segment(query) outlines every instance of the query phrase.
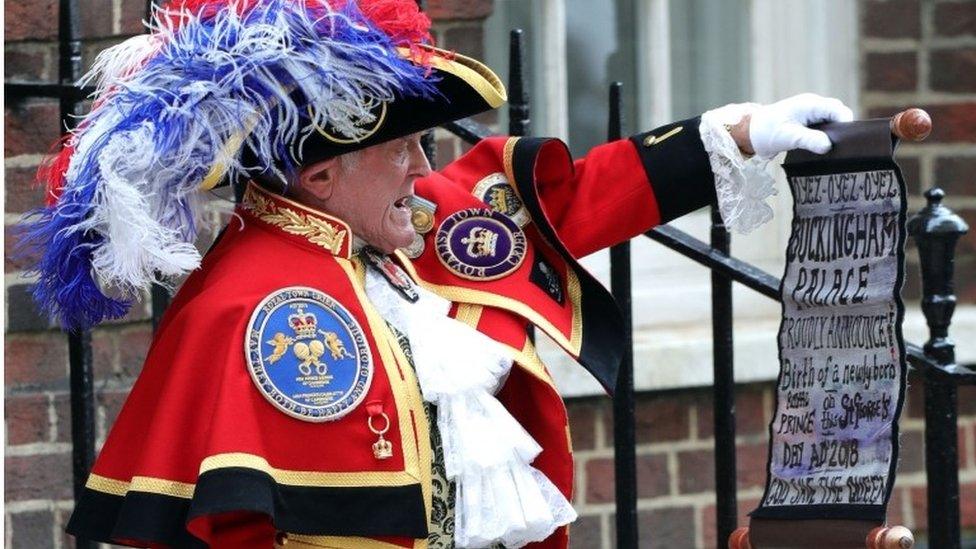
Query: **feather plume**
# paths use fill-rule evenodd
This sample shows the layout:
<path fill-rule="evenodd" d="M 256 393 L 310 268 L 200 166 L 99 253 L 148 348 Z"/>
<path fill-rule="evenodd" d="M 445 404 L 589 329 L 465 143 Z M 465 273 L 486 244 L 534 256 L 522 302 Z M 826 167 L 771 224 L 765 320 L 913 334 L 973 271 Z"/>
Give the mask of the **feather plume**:
<path fill-rule="evenodd" d="M 200 257 L 193 245 L 200 220 L 198 186 L 215 162 L 222 161 L 233 180 L 253 168 L 266 170 L 278 165 L 295 172 L 302 159 L 291 157 L 291 144 L 327 124 L 352 139 L 364 135 L 360 122 L 370 119 L 374 104 L 401 96 L 429 96 L 435 92 L 424 67 L 401 58 L 392 40 L 350 1 L 337 10 L 320 1 L 249 0 L 227 3 L 186 2 L 192 10 L 157 9 L 150 35 L 122 43 L 100 55 L 86 81 L 98 85 L 95 106 L 68 141 L 69 162 L 59 155 L 48 174 L 49 185 L 62 190 L 58 203 L 35 213 L 27 224 L 24 245 L 40 255 L 34 296 L 39 305 L 68 328 L 81 328 L 124 314 L 132 297 L 159 275 L 178 276 L 199 266 Z M 242 166 L 238 151 L 228 155 L 224 144 L 239 135 L 247 135 L 244 143 L 254 152 L 258 166 Z"/>

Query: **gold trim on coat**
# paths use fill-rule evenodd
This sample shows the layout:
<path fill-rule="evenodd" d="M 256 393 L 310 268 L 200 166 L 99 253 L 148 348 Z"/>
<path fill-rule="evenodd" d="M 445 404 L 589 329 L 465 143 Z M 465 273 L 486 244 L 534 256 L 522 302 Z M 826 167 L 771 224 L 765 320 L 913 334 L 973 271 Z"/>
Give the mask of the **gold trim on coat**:
<path fill-rule="evenodd" d="M 366 315 L 370 330 L 384 365 L 397 408 L 398 424 L 402 442 L 400 450 L 403 454 L 405 468 L 421 485 L 427 516 L 429 520 L 432 505 L 431 466 L 432 462 L 428 426 L 418 383 L 412 369 L 399 348 L 399 344 L 366 296 L 364 288 L 365 268 L 357 258 L 352 260 L 337 260 L 340 266 L 346 274 Z"/>
<path fill-rule="evenodd" d="M 517 300 L 485 291 L 456 286 L 435 284 L 421 278 L 408 258 L 399 250 L 394 253 L 400 258 L 401 264 L 412 278 L 423 287 L 450 301 L 458 303 L 469 303 L 496 307 L 516 313 L 538 326 L 558 344 L 575 357 L 579 356 L 582 339 L 581 288 L 578 278 L 571 268 L 567 270 L 567 292 L 572 308 L 572 318 L 570 335 L 568 338 L 541 314 L 522 302 Z"/>
<path fill-rule="evenodd" d="M 92 473 L 88 478 L 85 486 L 89 489 L 117 496 L 124 496 L 130 491 L 151 493 L 188 499 L 192 498 L 195 488 L 195 484 L 187 483 L 152 477 L 140 476 L 134 476 L 130 482 L 113 479 Z"/>

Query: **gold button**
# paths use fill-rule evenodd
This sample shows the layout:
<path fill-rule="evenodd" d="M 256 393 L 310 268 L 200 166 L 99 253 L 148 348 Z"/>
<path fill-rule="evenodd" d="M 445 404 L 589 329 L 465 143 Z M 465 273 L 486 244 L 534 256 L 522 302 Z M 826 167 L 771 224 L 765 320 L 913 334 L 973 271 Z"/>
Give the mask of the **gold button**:
<path fill-rule="evenodd" d="M 411 222 L 417 232 L 423 234 L 430 231 L 433 225 L 433 217 L 430 212 L 422 209 L 416 209 L 412 211 Z"/>
<path fill-rule="evenodd" d="M 648 135 L 643 141 L 643 145 L 647 147 L 648 147 L 654 144 L 657 138 L 657 137 L 653 135 Z"/>

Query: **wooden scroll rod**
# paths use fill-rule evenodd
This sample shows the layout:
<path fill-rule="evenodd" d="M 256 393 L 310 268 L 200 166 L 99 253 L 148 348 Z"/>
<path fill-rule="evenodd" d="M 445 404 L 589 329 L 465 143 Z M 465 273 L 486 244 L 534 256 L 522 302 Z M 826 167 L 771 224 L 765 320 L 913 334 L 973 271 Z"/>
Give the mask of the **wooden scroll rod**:
<path fill-rule="evenodd" d="M 892 134 L 903 140 L 912 141 L 922 141 L 929 135 L 932 129 L 932 122 L 931 118 L 927 112 L 919 108 L 910 108 L 896 114 L 891 120 L 890 125 Z"/>
<path fill-rule="evenodd" d="M 865 540 L 865 549 L 910 549 L 914 547 L 915 540 L 911 531 L 903 526 L 879 526 L 869 532 Z M 728 545 L 729 549 L 762 549 L 759 547 L 753 546 L 749 537 L 749 527 L 740 527 L 730 535 Z M 796 534 L 802 536 L 801 531 Z"/>

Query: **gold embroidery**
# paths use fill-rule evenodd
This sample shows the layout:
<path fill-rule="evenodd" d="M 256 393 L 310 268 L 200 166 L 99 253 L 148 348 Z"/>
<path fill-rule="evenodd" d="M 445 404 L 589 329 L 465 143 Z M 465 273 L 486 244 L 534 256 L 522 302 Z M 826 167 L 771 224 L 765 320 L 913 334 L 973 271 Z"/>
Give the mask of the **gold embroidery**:
<path fill-rule="evenodd" d="M 503 151 L 503 164 L 506 176 L 509 182 L 511 182 L 513 189 L 522 201 L 524 203 L 517 187 L 514 175 L 513 160 L 514 150 L 516 145 L 520 138 L 518 137 L 511 137 L 506 140 Z"/>
<path fill-rule="evenodd" d="M 281 332 L 276 332 L 272 339 L 265 342 L 265 343 L 274 347 L 272 354 L 268 358 L 268 363 L 272 364 L 278 361 L 287 351 L 290 345 L 294 342 L 294 338 L 285 335 Z"/>
<path fill-rule="evenodd" d="M 273 478 L 277 484 L 300 486 L 331 487 L 401 486 L 416 484 L 417 477 L 405 471 L 396 472 L 372 471 L 348 472 L 326 472 L 291 470 L 286 470 L 273 467 L 262 457 L 256 455 L 243 453 L 228 453 L 211 456 L 203 460 L 200 467 L 200 474 L 217 469 L 240 467 L 264 472 Z"/>
<path fill-rule="evenodd" d="M 460 303 L 470 303 L 498 307 L 515 313 L 525 318 L 540 328 L 564 349 L 575 357 L 580 357 L 582 338 L 581 285 L 573 269 L 567 270 L 567 291 L 572 309 L 572 318 L 569 338 L 544 316 L 523 302 L 494 293 L 457 286 L 435 284 L 421 279 L 413 265 L 400 251 L 394 253 L 400 258 L 406 272 L 421 286 L 450 301 Z"/>
<path fill-rule="evenodd" d="M 364 291 L 365 269 L 359 260 L 355 258 L 351 261 L 339 261 L 339 265 L 343 268 L 366 315 L 369 327 L 381 356 L 381 360 L 387 372 L 387 377 L 396 397 L 394 401 L 397 407 L 398 427 L 401 437 L 401 448 L 406 472 L 416 481 L 420 482 L 425 504 L 426 517 L 431 515 L 431 453 L 427 421 L 420 421 L 424 416 L 423 402 L 418 383 L 411 368 L 398 343 L 386 324 L 369 301 Z"/>
<path fill-rule="evenodd" d="M 86 488 L 113 495 L 122 496 L 129 490 L 129 482 L 107 478 L 91 473 L 86 482 Z"/>
<path fill-rule="evenodd" d="M 429 59 L 434 68 L 451 74 L 461 79 L 478 93 L 491 108 L 496 108 L 502 105 L 507 99 L 507 93 L 504 85 L 499 77 L 489 68 L 477 60 L 453 52 L 449 54 L 446 50 L 430 46 L 424 46 L 424 48 L 430 50 L 432 54 Z M 409 48 L 397 47 L 399 52 L 404 58 L 422 60 L 414 55 Z"/>
<path fill-rule="evenodd" d="M 353 472 L 325 472 L 286 470 L 271 467 L 265 459 L 259 456 L 245 453 L 230 453 L 211 456 L 202 461 L 199 473 L 225 468 L 240 467 L 261 471 L 269 475 L 279 484 L 299 486 L 334 487 L 399 486 L 415 484 L 418 480 L 417 476 L 404 471 L 396 472 L 371 471 Z M 86 483 L 88 489 L 117 496 L 124 496 L 131 491 L 161 494 L 187 499 L 192 498 L 195 488 L 195 484 L 152 477 L 134 476 L 130 482 L 106 477 L 90 473 Z"/>
<path fill-rule="evenodd" d="M 290 234 L 301 236 L 336 255 L 340 254 L 347 232 L 337 228 L 325 221 L 288 208 L 279 206 L 273 201 L 254 191 L 253 187 L 249 187 L 245 196 L 244 207 L 263 221 L 277 227 Z"/>
<path fill-rule="evenodd" d="M 554 386 L 552 379 L 538 355 L 534 346 L 530 338 L 526 337 L 522 350 L 506 346 L 512 351 L 514 360 L 518 364 L 525 370 L 534 376 L 548 384 Z"/>

